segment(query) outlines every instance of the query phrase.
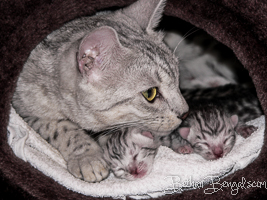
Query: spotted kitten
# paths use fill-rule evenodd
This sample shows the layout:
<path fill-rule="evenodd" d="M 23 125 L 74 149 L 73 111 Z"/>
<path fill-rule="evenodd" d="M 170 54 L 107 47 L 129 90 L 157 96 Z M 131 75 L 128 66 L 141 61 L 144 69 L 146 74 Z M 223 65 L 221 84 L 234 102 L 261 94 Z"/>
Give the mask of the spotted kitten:
<path fill-rule="evenodd" d="M 170 136 L 172 143 L 168 145 L 178 153 L 190 153 L 194 152 L 200 155 L 207 160 L 214 160 L 222 157 L 228 154 L 234 146 L 237 134 L 238 134 L 246 138 L 258 128 L 250 125 L 246 125 L 245 123 L 262 115 L 262 111 L 256 95 L 249 89 L 235 85 L 227 85 L 217 88 L 201 89 L 188 91 L 183 93 L 190 107 L 190 113 L 186 119 L 179 128 L 174 131 Z"/>
<path fill-rule="evenodd" d="M 163 42 L 163 33 L 154 31 L 160 19 L 165 4 L 165 0 L 140 0 L 128 7 L 114 12 L 106 12 L 90 17 L 80 18 L 66 24 L 46 37 L 31 53 L 20 75 L 12 103 L 17 112 L 28 122 L 30 126 L 59 151 L 67 162 L 68 171 L 76 177 L 89 182 L 98 182 L 108 176 L 109 168 L 103 157 L 103 150 L 85 130 L 96 132 L 108 129 L 115 129 L 132 126 L 141 127 L 149 131 L 153 131 L 155 135 L 165 135 L 179 126 L 184 114 L 188 111 L 188 107 L 179 89 L 179 83 L 178 60 Z"/>
<path fill-rule="evenodd" d="M 146 177 L 150 173 L 152 169 L 155 156 L 157 152 L 157 148 L 158 146 L 154 143 L 152 133 L 147 131 L 143 131 L 140 129 L 135 127 L 133 128 L 126 128 L 116 131 L 111 134 L 105 134 L 100 136 L 97 140 L 100 144 L 103 149 L 104 153 L 104 158 L 113 173 L 117 178 L 121 178 L 129 180 L 133 180 L 140 179 Z"/>
<path fill-rule="evenodd" d="M 245 137 L 247 137 L 258 128 L 247 125 L 242 125 L 242 129 L 238 123 L 238 115 L 230 115 L 226 113 L 221 109 L 213 104 L 209 104 L 197 109 L 190 114 L 183 125 L 184 127 L 179 128 L 178 132 L 182 138 L 189 142 L 190 146 L 192 151 L 200 155 L 207 160 L 214 160 L 222 157 L 228 154 L 234 146 L 236 138 L 236 134 L 239 134 Z"/>

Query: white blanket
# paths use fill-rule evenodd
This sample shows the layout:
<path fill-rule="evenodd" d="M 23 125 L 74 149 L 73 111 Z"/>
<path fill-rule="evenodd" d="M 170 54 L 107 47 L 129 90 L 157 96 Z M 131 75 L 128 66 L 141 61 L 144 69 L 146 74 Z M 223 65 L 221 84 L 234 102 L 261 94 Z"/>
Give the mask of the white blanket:
<path fill-rule="evenodd" d="M 233 149 L 226 157 L 213 161 L 206 161 L 200 156 L 195 154 L 187 155 L 181 155 L 174 152 L 170 149 L 166 147 L 160 147 L 154 163 L 153 169 L 150 175 L 143 179 L 135 181 L 129 181 L 115 178 L 112 174 L 105 180 L 99 183 L 87 183 L 72 176 L 67 170 L 66 163 L 58 151 L 51 146 L 34 131 L 18 116 L 13 108 L 12 107 L 8 129 L 8 142 L 17 156 L 41 171 L 46 175 L 51 177 L 60 184 L 71 190 L 87 195 L 98 197 L 102 197 L 125 198 L 125 196 L 130 196 L 134 198 L 144 198 L 155 197 L 176 192 L 180 193 L 184 190 L 200 188 L 207 184 L 211 184 L 218 179 L 226 176 L 246 167 L 250 163 L 259 155 L 263 144 L 265 124 L 265 119 L 263 116 L 248 123 L 258 127 L 258 129 L 251 136 L 246 139 L 238 136 L 237 141 Z M 205 190 L 206 193 L 211 193 L 215 191 Z"/>

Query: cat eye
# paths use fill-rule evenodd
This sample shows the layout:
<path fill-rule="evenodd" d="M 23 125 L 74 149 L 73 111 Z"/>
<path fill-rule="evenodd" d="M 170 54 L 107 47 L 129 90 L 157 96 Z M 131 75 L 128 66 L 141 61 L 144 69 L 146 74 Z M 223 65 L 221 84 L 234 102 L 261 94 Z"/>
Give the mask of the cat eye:
<path fill-rule="evenodd" d="M 116 171 L 124 172 L 125 170 L 126 169 L 120 168 Z"/>
<path fill-rule="evenodd" d="M 224 140 L 223 144 L 226 144 L 227 141 L 229 141 L 229 138 L 228 138 Z"/>
<path fill-rule="evenodd" d="M 228 143 L 230 141 L 232 144 L 235 140 L 235 136 L 231 136 L 227 138 L 226 138 L 223 143 L 224 144 Z"/>
<path fill-rule="evenodd" d="M 208 147 L 209 147 L 211 146 L 207 143 L 205 142 L 202 144 Z"/>
<path fill-rule="evenodd" d="M 155 87 L 151 87 L 153 88 L 149 88 L 148 90 L 142 92 L 142 94 L 148 102 L 152 102 L 155 98 L 157 94 L 157 88 Z"/>
<path fill-rule="evenodd" d="M 203 149 L 203 147 L 201 145 L 197 144 L 196 144 L 192 147 L 197 151 L 202 151 Z"/>

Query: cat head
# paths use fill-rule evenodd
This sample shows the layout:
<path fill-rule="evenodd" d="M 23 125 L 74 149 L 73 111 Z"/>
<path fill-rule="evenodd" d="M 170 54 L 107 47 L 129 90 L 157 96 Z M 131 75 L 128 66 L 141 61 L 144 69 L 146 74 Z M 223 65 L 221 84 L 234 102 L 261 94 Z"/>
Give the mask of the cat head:
<path fill-rule="evenodd" d="M 103 147 L 104 151 L 104 158 L 110 167 L 111 170 L 117 178 L 120 178 L 130 180 L 134 180 L 143 178 L 148 175 L 151 171 L 153 166 L 154 158 L 157 152 L 157 148 L 153 142 L 153 138 L 151 133 L 147 131 L 143 131 L 137 128 L 130 128 L 128 129 L 123 129 L 114 133 L 107 139 L 106 143 Z"/>
<path fill-rule="evenodd" d="M 112 27 L 107 25 L 97 27 L 85 36 L 81 41 L 77 55 L 77 63 L 81 78 L 79 85 L 80 92 L 78 96 L 79 104 L 84 111 L 93 115 L 93 119 L 80 119 L 80 124 L 86 128 L 94 129 L 92 131 L 100 131 L 111 127 L 132 126 L 139 126 L 156 134 L 161 135 L 165 135 L 177 127 L 181 123 L 184 113 L 188 112 L 188 107 L 179 90 L 179 83 L 178 60 L 169 49 L 162 41 L 162 34 L 158 33 L 153 30 L 157 25 L 162 14 L 165 1 L 161 0 L 140 0 L 130 6 L 115 13 L 107 15 L 109 21 L 113 19 L 117 24 Z M 93 121 L 94 127 L 86 127 L 88 121 Z"/>
<path fill-rule="evenodd" d="M 236 139 L 236 135 L 235 128 L 238 122 L 238 116 L 236 115 L 228 116 L 216 109 L 204 115 L 203 116 L 203 112 L 198 112 L 194 115 L 190 115 L 188 120 L 189 120 L 190 127 L 183 127 L 179 128 L 179 132 L 182 137 L 190 143 L 195 153 L 200 155 L 207 160 L 215 160 L 224 156 L 228 154 L 232 149 L 235 143 Z"/>

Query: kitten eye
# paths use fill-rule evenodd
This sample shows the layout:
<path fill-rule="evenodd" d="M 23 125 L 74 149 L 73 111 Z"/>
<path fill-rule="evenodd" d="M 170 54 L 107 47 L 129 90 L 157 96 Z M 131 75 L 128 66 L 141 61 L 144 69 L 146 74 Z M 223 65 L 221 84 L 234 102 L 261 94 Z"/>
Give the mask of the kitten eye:
<path fill-rule="evenodd" d="M 118 168 L 120 169 L 117 169 L 117 171 L 124 172 L 126 170 L 122 168 Z"/>
<path fill-rule="evenodd" d="M 229 141 L 231 141 L 231 142 L 235 141 L 235 136 L 231 136 L 231 137 L 226 138 L 223 143 L 224 144 L 225 144 Z"/>
<path fill-rule="evenodd" d="M 223 144 L 227 144 L 225 143 L 230 139 L 228 138 L 224 140 Z"/>
<path fill-rule="evenodd" d="M 209 147 L 211 146 L 207 143 L 205 142 L 202 144 L 208 147 Z"/>
<path fill-rule="evenodd" d="M 193 147 L 194 149 L 194 150 L 198 151 L 202 151 L 203 149 L 201 145 L 197 144 Z"/>
<path fill-rule="evenodd" d="M 201 137 L 200 136 L 196 136 L 196 139 L 201 139 Z"/>
<path fill-rule="evenodd" d="M 150 88 L 147 90 L 142 92 L 142 94 L 146 99 L 148 102 L 152 102 L 155 98 L 157 94 L 157 88 L 155 87 L 151 88 Z"/>

